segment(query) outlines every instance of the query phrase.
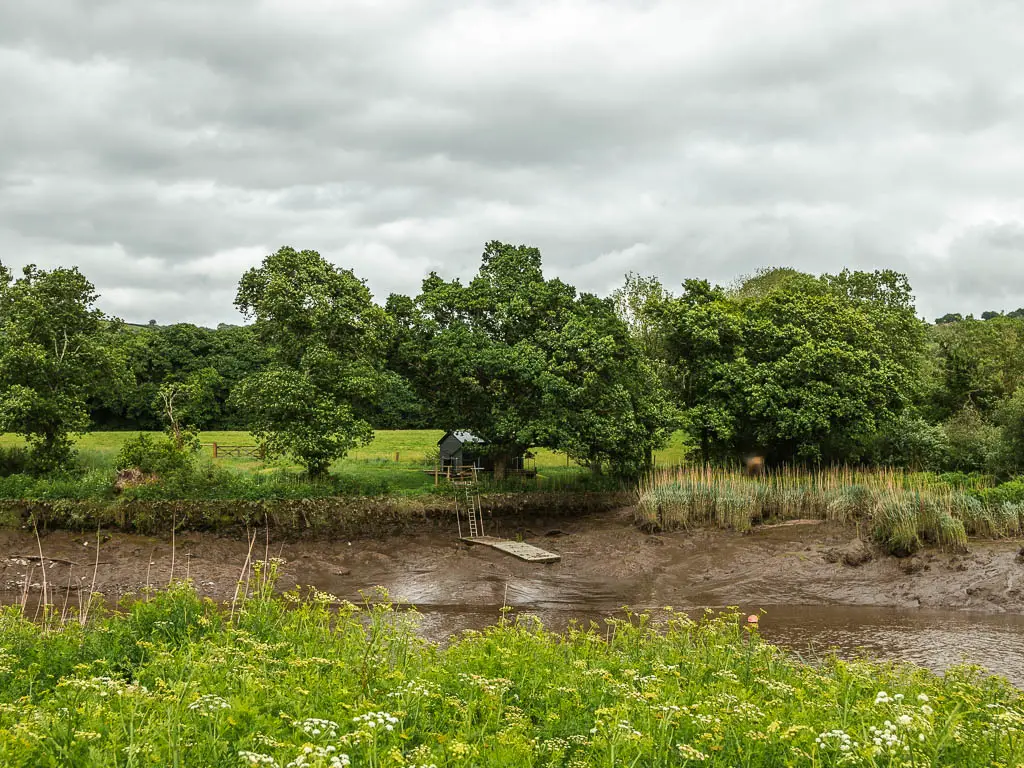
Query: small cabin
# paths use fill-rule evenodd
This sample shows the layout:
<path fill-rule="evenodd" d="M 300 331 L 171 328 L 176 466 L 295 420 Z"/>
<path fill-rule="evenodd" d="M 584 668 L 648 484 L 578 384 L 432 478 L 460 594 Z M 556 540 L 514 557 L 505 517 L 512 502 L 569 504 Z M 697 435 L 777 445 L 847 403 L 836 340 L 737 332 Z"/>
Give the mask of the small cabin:
<path fill-rule="evenodd" d="M 487 441 L 471 432 L 464 430 L 448 431 L 438 442 L 440 467 L 442 471 L 450 469 L 455 472 L 474 469 L 479 472 L 494 472 L 494 458 L 487 450 Z M 506 474 L 523 474 L 533 477 L 536 473 L 533 453 L 527 452 L 521 455 L 511 457 L 506 467 Z"/>
<path fill-rule="evenodd" d="M 449 468 L 457 472 L 474 467 L 478 470 L 493 470 L 493 463 L 484 453 L 483 449 L 487 445 L 486 441 L 471 432 L 463 430 L 448 431 L 438 442 L 440 466 L 443 471 Z"/>

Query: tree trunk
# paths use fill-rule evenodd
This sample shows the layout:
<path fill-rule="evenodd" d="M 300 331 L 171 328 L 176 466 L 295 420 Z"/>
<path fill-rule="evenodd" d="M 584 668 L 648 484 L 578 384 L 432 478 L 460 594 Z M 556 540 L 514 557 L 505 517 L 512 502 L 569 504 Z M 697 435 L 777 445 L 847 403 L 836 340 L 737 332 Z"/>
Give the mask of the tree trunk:
<path fill-rule="evenodd" d="M 505 480 L 507 475 L 508 453 L 506 452 L 501 452 L 494 455 L 494 480 L 497 482 Z"/>

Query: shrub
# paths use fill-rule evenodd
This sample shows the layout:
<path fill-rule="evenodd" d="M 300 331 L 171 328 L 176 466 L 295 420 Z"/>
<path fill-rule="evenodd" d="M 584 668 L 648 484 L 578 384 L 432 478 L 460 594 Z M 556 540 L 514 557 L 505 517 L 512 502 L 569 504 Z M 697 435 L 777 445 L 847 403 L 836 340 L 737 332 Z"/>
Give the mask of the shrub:
<path fill-rule="evenodd" d="M 876 464 L 905 467 L 917 470 L 936 470 L 945 466 L 949 460 L 950 444 L 946 431 L 940 426 L 930 424 L 919 416 L 908 412 L 900 415 L 896 420 L 876 435 L 871 444 L 869 452 Z"/>
<path fill-rule="evenodd" d="M 148 474 L 155 474 L 159 476 L 170 476 L 192 468 L 194 461 L 193 453 L 187 449 L 179 449 L 171 439 L 166 437 L 155 438 L 148 433 L 140 433 L 123 444 L 115 462 L 115 468 L 119 470 L 134 468 Z"/>
<path fill-rule="evenodd" d="M 1019 478 L 1002 484 L 995 487 L 982 489 L 979 494 L 983 501 L 992 505 L 1000 505 L 1004 503 L 1020 504 L 1024 504 L 1024 478 Z"/>
<path fill-rule="evenodd" d="M 27 448 L 19 447 L 12 447 L 8 448 L 0 448 L 0 477 L 7 477 L 13 475 L 26 473 L 30 467 L 30 455 Z"/>
<path fill-rule="evenodd" d="M 989 471 L 999 463 L 1002 435 L 1000 428 L 986 421 L 978 410 L 972 406 L 968 406 L 942 424 L 949 444 L 949 466 L 953 469 L 966 472 Z"/>

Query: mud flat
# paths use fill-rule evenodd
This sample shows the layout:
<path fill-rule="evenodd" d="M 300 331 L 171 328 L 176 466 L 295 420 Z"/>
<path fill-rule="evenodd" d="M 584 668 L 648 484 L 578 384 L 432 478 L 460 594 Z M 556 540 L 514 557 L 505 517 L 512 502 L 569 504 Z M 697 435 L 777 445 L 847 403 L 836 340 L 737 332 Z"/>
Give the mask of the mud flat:
<path fill-rule="evenodd" d="M 716 530 L 649 534 L 635 527 L 630 509 L 579 517 L 518 517 L 488 521 L 488 534 L 526 541 L 560 554 L 563 560 L 546 566 L 522 562 L 494 550 L 459 543 L 452 521 L 426 521 L 415 530 L 386 538 L 281 541 L 258 539 L 253 556 L 282 558 L 280 588 L 309 585 L 356 602 L 379 585 L 387 589 L 392 600 L 412 604 L 421 612 L 424 634 L 434 638 L 496 622 L 503 606 L 537 615 L 556 630 L 573 621 L 598 620 L 623 608 L 739 606 L 745 611 L 766 610 L 762 631 L 769 638 L 796 649 L 838 647 L 942 667 L 963 659 L 981 663 L 1024 685 L 1024 628 L 1024 569 L 1018 540 L 973 540 L 966 555 L 927 549 L 913 559 L 893 559 L 856 544 L 857 530 L 829 523 L 805 522 L 761 527 L 746 535 Z M 219 600 L 231 600 L 249 550 L 248 541 L 205 533 L 179 534 L 172 547 L 170 539 L 123 534 L 104 535 L 96 568 L 95 537 L 55 531 L 42 538 L 48 585 L 88 591 L 95 575 L 95 589 L 111 598 L 166 584 L 172 576 L 191 578 L 200 594 Z M 37 593 L 41 575 L 37 543 L 31 532 L 0 530 L 0 602 L 15 603 L 22 599 L 26 579 Z"/>

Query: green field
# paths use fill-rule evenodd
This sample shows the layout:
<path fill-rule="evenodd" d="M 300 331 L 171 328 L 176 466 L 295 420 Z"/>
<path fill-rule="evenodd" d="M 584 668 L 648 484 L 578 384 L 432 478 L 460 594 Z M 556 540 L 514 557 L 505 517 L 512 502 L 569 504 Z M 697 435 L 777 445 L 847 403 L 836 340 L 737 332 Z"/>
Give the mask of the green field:
<path fill-rule="evenodd" d="M 428 489 L 433 486 L 433 479 L 426 470 L 433 467 L 438 441 L 444 433 L 440 430 L 378 430 L 371 444 L 354 450 L 346 457 L 332 465 L 331 474 L 362 483 L 384 482 L 391 489 L 408 492 Z M 200 433 L 203 459 L 223 468 L 250 474 L 277 473 L 283 470 L 297 472 L 301 467 L 284 459 L 264 460 L 249 457 L 213 456 L 213 443 L 221 449 L 231 446 L 251 446 L 255 442 L 247 432 L 211 432 Z M 81 463 L 87 468 L 99 470 L 112 469 L 114 459 L 125 440 L 138 432 L 92 432 L 81 436 L 77 443 Z M 540 485 L 555 483 L 580 474 L 580 468 L 563 454 L 544 449 L 534 450 Z M 682 461 L 686 449 L 682 433 L 676 433 L 667 447 L 655 454 L 656 463 L 663 466 L 674 466 Z M 0 435 L 0 447 L 11 447 L 25 444 L 20 437 L 13 435 Z"/>

